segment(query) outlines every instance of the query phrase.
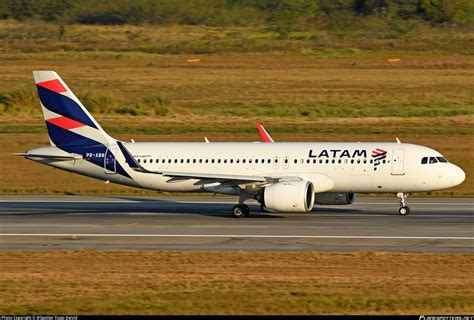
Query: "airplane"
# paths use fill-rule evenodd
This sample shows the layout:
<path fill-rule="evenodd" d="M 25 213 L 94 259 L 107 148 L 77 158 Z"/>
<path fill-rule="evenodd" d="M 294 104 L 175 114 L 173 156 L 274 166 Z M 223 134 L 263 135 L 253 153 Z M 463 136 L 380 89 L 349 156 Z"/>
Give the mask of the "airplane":
<path fill-rule="evenodd" d="M 356 193 L 395 193 L 400 200 L 399 214 L 405 216 L 411 213 L 406 201 L 409 194 L 415 192 L 427 192 L 457 186 L 465 180 L 465 173 L 461 168 L 449 162 L 437 151 L 424 146 L 397 142 L 354 143 L 334 142 L 287 143 L 283 142 L 266 143 L 218 142 L 214 143 L 190 142 L 126 142 L 114 139 L 106 133 L 55 71 L 33 71 L 50 141 L 50 146 L 37 147 L 16 155 L 53 167 L 101 180 L 133 187 L 170 192 L 195 192 L 199 191 L 238 196 L 238 203 L 231 209 L 232 217 L 241 218 L 250 215 L 250 208 L 243 202 L 255 198 L 260 204 L 262 209 L 277 212 L 310 212 L 314 205 L 350 205 L 356 200 Z"/>

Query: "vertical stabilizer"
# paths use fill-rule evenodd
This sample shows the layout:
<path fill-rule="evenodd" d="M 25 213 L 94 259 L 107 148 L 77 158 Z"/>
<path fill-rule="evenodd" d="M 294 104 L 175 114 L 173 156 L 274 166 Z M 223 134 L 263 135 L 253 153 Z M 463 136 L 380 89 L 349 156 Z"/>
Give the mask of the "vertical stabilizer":
<path fill-rule="evenodd" d="M 52 71 L 33 71 L 34 76 L 50 140 L 53 146 L 72 145 L 92 145 L 99 144 L 108 145 L 115 141 L 100 126 L 56 72 Z"/>

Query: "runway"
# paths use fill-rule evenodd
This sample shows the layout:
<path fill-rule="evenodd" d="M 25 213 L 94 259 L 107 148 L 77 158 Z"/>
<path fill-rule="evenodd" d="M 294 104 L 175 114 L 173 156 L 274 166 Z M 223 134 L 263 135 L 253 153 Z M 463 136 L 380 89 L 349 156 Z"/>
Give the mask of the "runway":
<path fill-rule="evenodd" d="M 398 216 L 398 202 L 396 198 L 377 198 L 359 197 L 355 204 L 347 206 L 318 206 L 309 214 L 286 214 L 261 212 L 257 203 L 249 202 L 252 212 L 248 218 L 236 219 L 230 216 L 230 210 L 237 198 L 220 196 L 176 197 L 129 197 L 109 196 L 105 197 L 77 196 L 0 196 L 0 250 L 27 249 L 76 249 L 80 248 L 103 249 L 199 250 L 236 251 L 288 251 L 309 250 L 332 251 L 379 250 L 406 252 L 474 252 L 474 198 L 451 199 L 412 198 L 408 201 L 413 212 L 408 216 Z"/>

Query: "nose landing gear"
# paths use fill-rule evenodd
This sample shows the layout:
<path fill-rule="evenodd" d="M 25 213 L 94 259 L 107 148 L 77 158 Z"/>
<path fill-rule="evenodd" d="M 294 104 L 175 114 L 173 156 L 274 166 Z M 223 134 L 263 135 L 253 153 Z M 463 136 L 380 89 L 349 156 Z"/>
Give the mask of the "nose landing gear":
<path fill-rule="evenodd" d="M 407 205 L 406 200 L 409 194 L 407 193 L 399 193 L 398 192 L 397 197 L 400 198 L 400 203 L 399 214 L 404 216 L 410 214 L 410 209 Z"/>

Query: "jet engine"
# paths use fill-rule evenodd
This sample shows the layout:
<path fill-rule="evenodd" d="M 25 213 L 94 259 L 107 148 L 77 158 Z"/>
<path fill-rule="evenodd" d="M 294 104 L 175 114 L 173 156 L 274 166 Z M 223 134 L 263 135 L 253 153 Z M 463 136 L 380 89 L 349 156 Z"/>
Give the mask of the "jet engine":
<path fill-rule="evenodd" d="M 311 182 L 303 180 L 287 181 L 278 182 L 269 186 L 264 189 L 261 201 L 263 206 L 271 210 L 286 212 L 307 212 L 312 210 L 314 202 L 314 187 Z"/>
<path fill-rule="evenodd" d="M 355 201 L 356 197 L 356 193 L 344 193 L 331 192 L 327 193 L 320 193 L 316 194 L 316 198 L 315 203 L 321 205 L 346 205 L 351 204 Z"/>

